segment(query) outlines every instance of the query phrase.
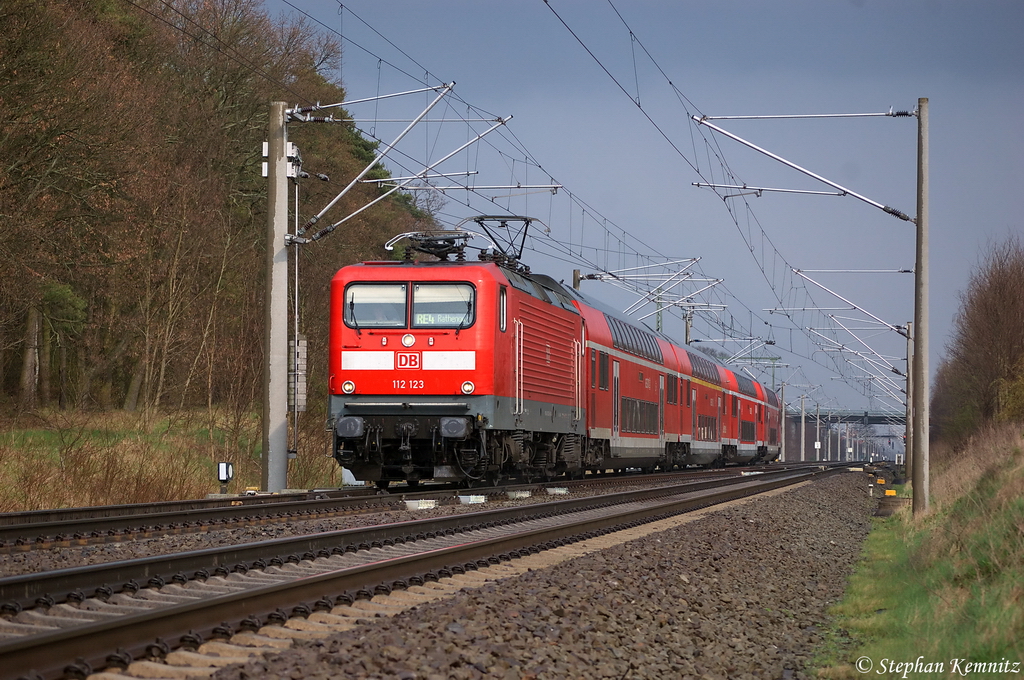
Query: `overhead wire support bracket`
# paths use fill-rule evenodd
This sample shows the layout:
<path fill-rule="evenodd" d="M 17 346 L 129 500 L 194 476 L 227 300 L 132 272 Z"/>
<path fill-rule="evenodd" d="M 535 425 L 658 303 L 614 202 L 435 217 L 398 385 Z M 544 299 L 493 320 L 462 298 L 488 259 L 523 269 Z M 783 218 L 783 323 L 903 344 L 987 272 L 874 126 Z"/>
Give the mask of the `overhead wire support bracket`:
<path fill-rule="evenodd" d="M 907 337 L 907 332 L 903 327 L 887 322 L 838 294 L 807 276 L 801 270 L 793 268 L 792 270 L 795 274 L 819 287 L 844 302 L 850 305 L 855 309 L 864 313 L 885 327 L 894 331 L 903 337 Z"/>
<path fill-rule="evenodd" d="M 888 112 L 851 113 L 829 114 L 789 114 L 767 115 L 746 115 L 724 116 L 704 116 L 703 119 L 708 120 L 750 120 L 773 119 L 803 119 L 826 118 L 846 118 L 869 117 L 916 117 L 917 111 L 894 111 L 891 106 Z"/>
<path fill-rule="evenodd" d="M 663 281 L 652 290 L 644 294 L 644 297 L 626 309 L 624 313 L 629 314 L 638 309 L 648 302 L 653 302 L 659 305 L 666 303 L 663 297 L 671 290 L 686 280 L 692 279 L 692 275 L 687 270 L 696 265 L 700 258 L 690 258 L 685 266 L 673 273 L 667 272 L 663 277 Z M 689 301 L 693 295 L 680 296 L 679 301 Z M 686 262 L 688 260 L 680 260 L 676 263 Z M 658 265 L 664 268 L 668 263 Z M 649 280 L 656 277 L 648 276 Z"/>
<path fill-rule="evenodd" d="M 806 329 L 817 335 L 827 342 L 832 343 L 834 351 L 849 353 L 854 355 L 861 359 L 869 365 L 881 371 L 878 375 L 869 371 L 864 366 L 860 366 L 853 362 L 848 362 L 851 366 L 863 371 L 874 380 L 878 381 L 879 386 L 886 390 L 894 398 L 899 398 L 892 390 L 900 391 L 900 386 L 887 375 L 883 368 L 892 370 L 892 366 L 887 366 L 858 351 L 844 345 L 817 332 L 812 329 Z M 891 371 L 898 375 L 903 376 L 903 374 L 896 371 Z M 892 386 L 891 390 L 886 386 Z M 876 354 L 878 356 L 884 360 L 884 358 Z"/>
<path fill-rule="evenodd" d="M 409 187 L 408 190 L 413 191 L 434 191 L 442 193 L 455 190 L 481 191 L 488 190 L 503 190 L 522 189 L 551 191 L 552 193 L 556 193 L 558 189 L 564 188 L 562 184 L 532 185 L 516 184 L 512 185 L 459 185 L 440 187 L 441 186 Z"/>
<path fill-rule="evenodd" d="M 452 82 L 441 88 L 438 95 L 414 121 L 407 126 L 392 142 L 376 155 L 372 161 L 333 199 L 301 228 L 297 231 L 297 235 L 301 236 L 311 227 L 315 224 L 346 194 L 388 154 L 429 112 L 437 104 L 452 91 L 456 83 Z M 428 88 L 434 90 L 438 88 Z"/>
<path fill-rule="evenodd" d="M 311 237 L 313 241 L 318 240 L 330 233 L 343 223 L 379 202 L 400 189 L 405 188 L 413 181 L 427 175 L 433 169 L 438 165 L 451 158 L 463 150 L 474 144 L 488 134 L 507 123 L 512 117 L 511 115 L 503 119 L 499 119 L 492 127 L 466 142 L 448 154 L 428 165 L 419 173 L 397 184 L 386 192 L 339 221 L 320 230 Z M 353 186 L 361 178 L 357 177 L 350 183 L 349 187 Z M 327 207 L 321 213 L 325 212 Z M 310 222 L 308 226 L 314 222 Z"/>
<path fill-rule="evenodd" d="M 765 346 L 767 343 L 759 338 L 755 338 L 746 346 L 739 351 L 735 353 L 727 359 L 723 363 L 730 364 L 743 355 Z"/>
<path fill-rule="evenodd" d="M 847 196 L 848 192 L 831 192 L 763 187 L 753 187 L 745 185 L 730 185 L 695 182 L 691 185 L 698 188 L 725 189 L 733 189 L 745 191 L 745 194 L 733 194 L 728 197 L 754 194 L 760 197 L 762 192 L 773 192 L 816 195 L 831 196 Z"/>
<path fill-rule="evenodd" d="M 450 90 L 456 83 L 452 83 L 401 92 L 354 100 L 345 101 L 332 104 L 323 105 L 319 103 L 312 106 L 295 108 L 287 110 L 286 114 L 290 116 L 298 116 L 326 109 L 376 101 L 408 95 L 441 90 L 446 89 Z"/>
<path fill-rule="evenodd" d="M 410 176 L 364 179 L 359 181 L 362 183 L 371 184 L 385 184 L 409 180 L 416 180 L 437 179 L 458 176 L 468 176 L 478 174 L 478 171 L 464 171 L 453 173 L 441 173 L 421 174 Z"/>
<path fill-rule="evenodd" d="M 902 274 L 914 273 L 914 269 L 908 269 L 904 268 L 895 270 L 881 269 L 867 269 L 863 270 L 845 269 L 800 269 L 801 272 L 822 273 L 856 273 L 881 274 L 885 273 Z"/>
<path fill-rule="evenodd" d="M 859 336 L 854 331 L 855 329 L 842 323 L 840 319 L 834 315 L 829 315 L 831 319 L 856 340 L 879 359 L 889 371 L 901 376 L 906 377 L 892 363 L 888 358 L 880 354 Z M 877 365 L 871 359 L 864 357 L 866 361 L 869 361 L 873 365 Z"/>
<path fill-rule="evenodd" d="M 764 308 L 761 310 L 772 314 L 778 312 L 778 313 L 787 314 L 790 312 L 826 311 L 844 311 L 855 310 L 858 308 L 852 305 L 847 307 L 835 307 L 831 308 L 821 307 L 794 307 L 790 308 L 784 307 Z"/>
<path fill-rule="evenodd" d="M 846 188 L 841 185 L 796 164 L 754 144 L 709 122 L 709 117 L 693 115 L 691 119 L 696 123 L 710 128 L 729 138 L 734 140 L 787 166 L 811 177 L 846 194 L 858 199 L 902 220 L 917 224 L 915 219 L 896 209 L 873 200 Z"/>
<path fill-rule="evenodd" d="M 426 119 L 419 122 L 431 124 L 452 123 L 471 123 L 475 122 L 484 123 L 493 123 L 500 119 L 492 118 L 439 118 L 437 119 Z M 408 123 L 414 119 L 395 119 L 373 118 L 368 119 L 358 118 L 348 118 L 344 121 L 354 123 L 370 123 L 374 124 L 389 123 Z"/>

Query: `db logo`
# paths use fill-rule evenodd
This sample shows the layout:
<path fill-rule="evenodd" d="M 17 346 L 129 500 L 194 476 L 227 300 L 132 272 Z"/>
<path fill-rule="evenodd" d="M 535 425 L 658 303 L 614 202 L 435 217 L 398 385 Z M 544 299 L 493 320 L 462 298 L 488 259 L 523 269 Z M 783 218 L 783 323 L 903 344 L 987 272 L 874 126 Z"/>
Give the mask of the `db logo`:
<path fill-rule="evenodd" d="M 421 366 L 419 352 L 396 352 L 397 369 L 419 369 Z"/>

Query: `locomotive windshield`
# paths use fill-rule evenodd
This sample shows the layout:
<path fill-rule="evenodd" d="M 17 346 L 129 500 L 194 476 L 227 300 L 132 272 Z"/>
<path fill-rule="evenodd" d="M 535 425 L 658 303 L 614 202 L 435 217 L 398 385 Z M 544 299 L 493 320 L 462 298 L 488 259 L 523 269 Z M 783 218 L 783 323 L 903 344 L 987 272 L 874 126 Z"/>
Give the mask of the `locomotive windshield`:
<path fill-rule="evenodd" d="M 467 328 L 474 322 L 474 290 L 471 285 L 463 283 L 445 283 L 443 284 L 417 284 L 413 286 L 412 305 L 413 328 Z"/>
<path fill-rule="evenodd" d="M 344 318 L 346 325 L 355 328 L 409 328 L 409 283 L 355 283 L 348 286 L 345 291 Z M 412 286 L 411 307 L 411 327 L 416 328 L 452 328 L 463 329 L 472 325 L 475 319 L 475 291 L 472 285 L 465 283 L 417 283 Z"/>
<path fill-rule="evenodd" d="M 401 283 L 381 283 L 379 284 L 352 284 L 345 290 L 344 319 L 347 325 L 356 328 L 406 328 L 407 284 Z"/>

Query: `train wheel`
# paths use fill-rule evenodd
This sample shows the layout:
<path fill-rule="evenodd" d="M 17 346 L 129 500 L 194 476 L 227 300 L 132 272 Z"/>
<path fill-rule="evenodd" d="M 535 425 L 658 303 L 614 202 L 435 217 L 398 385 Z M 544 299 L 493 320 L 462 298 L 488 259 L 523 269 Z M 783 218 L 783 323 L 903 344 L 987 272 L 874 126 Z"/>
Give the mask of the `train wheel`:
<path fill-rule="evenodd" d="M 390 484 L 390 480 L 379 480 L 375 482 L 376 487 L 381 490 L 386 490 Z"/>

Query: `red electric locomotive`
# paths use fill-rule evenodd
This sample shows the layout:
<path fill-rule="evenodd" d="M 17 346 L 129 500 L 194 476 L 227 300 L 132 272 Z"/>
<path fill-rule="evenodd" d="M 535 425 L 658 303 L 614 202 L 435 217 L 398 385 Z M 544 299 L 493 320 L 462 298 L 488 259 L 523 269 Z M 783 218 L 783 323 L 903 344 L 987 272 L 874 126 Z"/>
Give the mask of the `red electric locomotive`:
<path fill-rule="evenodd" d="M 648 468 L 772 460 L 778 455 L 778 399 L 758 383 L 736 374 L 695 351 L 675 346 L 668 338 L 628 322 L 549 277 L 532 273 L 499 251 L 481 252 L 479 262 L 466 261 L 464 249 L 471 232 L 456 231 L 411 236 L 412 249 L 437 257 L 436 261 L 416 261 L 408 252 L 405 261 L 367 262 L 342 268 L 332 280 L 329 373 L 330 413 L 334 458 L 358 478 L 383 486 L 400 479 L 414 485 L 423 479 L 491 484 L 503 478 L 540 478 L 630 467 Z"/>

